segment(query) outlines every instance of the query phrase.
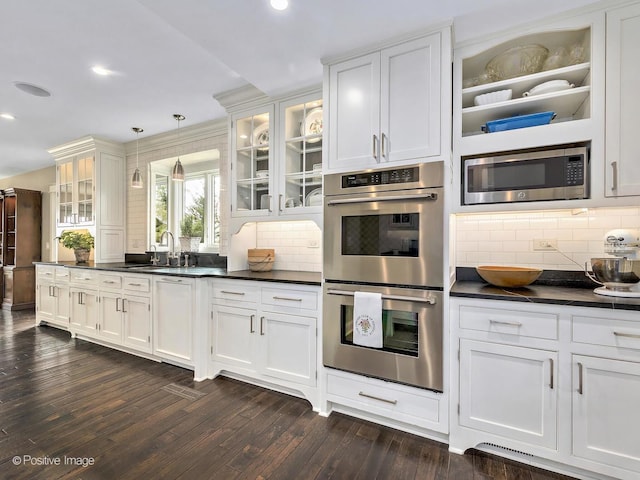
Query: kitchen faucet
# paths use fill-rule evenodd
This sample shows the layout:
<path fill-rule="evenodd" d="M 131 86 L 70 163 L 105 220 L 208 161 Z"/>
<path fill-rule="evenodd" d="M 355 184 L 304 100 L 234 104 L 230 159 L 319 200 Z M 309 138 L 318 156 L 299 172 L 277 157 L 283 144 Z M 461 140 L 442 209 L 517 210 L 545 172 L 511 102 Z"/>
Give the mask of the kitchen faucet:
<path fill-rule="evenodd" d="M 161 244 L 165 235 L 170 235 L 171 237 L 171 247 L 167 255 L 167 258 L 166 265 L 169 266 L 171 265 L 171 261 L 170 263 L 171 258 L 175 258 L 175 239 L 173 233 L 167 230 L 165 230 L 162 234 L 160 238 L 160 242 Z M 168 245 L 168 240 L 167 243 Z"/>
<path fill-rule="evenodd" d="M 157 255 L 157 247 L 155 244 L 151 244 L 149 248 L 153 250 L 153 254 L 151 257 L 151 261 L 152 265 L 158 265 L 159 261 L 159 259 Z"/>

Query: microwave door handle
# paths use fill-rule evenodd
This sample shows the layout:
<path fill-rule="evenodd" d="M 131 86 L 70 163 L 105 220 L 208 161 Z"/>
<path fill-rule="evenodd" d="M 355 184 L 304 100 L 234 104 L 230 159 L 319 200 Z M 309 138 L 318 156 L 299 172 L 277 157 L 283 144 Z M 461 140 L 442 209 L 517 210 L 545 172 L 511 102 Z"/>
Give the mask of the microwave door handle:
<path fill-rule="evenodd" d="M 403 195 L 398 195 L 379 197 L 363 197 L 329 200 L 326 204 L 330 206 L 347 204 L 366 203 L 389 201 L 423 200 L 437 200 L 438 195 L 435 193 L 429 193 L 427 194 Z"/>
<path fill-rule="evenodd" d="M 431 305 L 436 305 L 436 299 L 432 297 L 424 298 L 396 295 L 386 295 L 384 294 L 380 296 L 384 300 L 393 300 L 414 302 L 423 303 L 427 303 Z M 326 293 L 333 295 L 350 296 L 354 296 L 355 292 L 351 291 L 342 290 L 336 289 L 328 289 Z"/>

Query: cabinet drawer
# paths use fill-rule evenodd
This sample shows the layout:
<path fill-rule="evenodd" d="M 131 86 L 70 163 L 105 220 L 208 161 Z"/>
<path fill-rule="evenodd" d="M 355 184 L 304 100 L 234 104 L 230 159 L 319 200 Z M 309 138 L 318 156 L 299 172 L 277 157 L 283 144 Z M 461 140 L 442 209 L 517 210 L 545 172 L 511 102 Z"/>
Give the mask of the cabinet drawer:
<path fill-rule="evenodd" d="M 55 279 L 56 283 L 68 283 L 70 278 L 70 272 L 68 268 L 62 267 L 55 267 Z"/>
<path fill-rule="evenodd" d="M 230 284 L 218 284 L 214 282 L 212 289 L 212 296 L 215 300 L 214 303 L 226 305 L 227 304 L 231 305 L 240 303 L 244 305 L 249 304 L 257 304 L 259 300 L 259 288 L 253 285 L 249 284 L 236 283 Z"/>
<path fill-rule="evenodd" d="M 615 319 L 615 318 L 579 316 L 572 316 L 572 341 L 580 343 L 636 349 L 640 350 L 640 322 Z"/>
<path fill-rule="evenodd" d="M 120 289 L 122 286 L 122 276 L 115 274 L 99 274 L 98 279 L 98 284 L 101 289 Z"/>
<path fill-rule="evenodd" d="M 47 265 L 37 265 L 36 267 L 37 279 L 40 281 L 45 280 L 49 280 L 53 281 L 55 277 L 55 271 L 56 267 Z"/>
<path fill-rule="evenodd" d="M 123 280 L 123 287 L 125 290 L 139 292 L 150 292 L 150 286 L 151 284 L 149 276 L 125 276 Z"/>
<path fill-rule="evenodd" d="M 347 377 L 339 374 L 329 373 L 327 377 L 327 391 L 329 399 L 336 403 L 345 404 L 368 412 L 386 416 L 400 421 L 421 423 L 420 421 L 435 423 L 439 422 L 439 394 L 431 392 L 414 390 L 408 387 L 379 380 L 367 378 L 360 380 L 355 376 L 351 375 Z M 416 418 L 421 420 L 416 422 Z"/>
<path fill-rule="evenodd" d="M 296 308 L 308 310 L 317 310 L 318 306 L 317 300 L 318 296 L 315 292 L 287 289 L 281 289 L 263 288 L 261 294 L 261 301 L 263 305 L 268 305 L 280 307 Z"/>
<path fill-rule="evenodd" d="M 83 286 L 89 285 L 94 286 L 98 286 L 98 272 L 87 269 L 79 268 L 71 268 L 69 274 L 70 282 L 82 285 Z"/>
<path fill-rule="evenodd" d="M 528 337 L 558 340 L 558 318 L 556 314 L 495 308 L 487 308 L 472 306 L 460 306 L 460 328 L 499 334 L 505 334 L 524 337 Z"/>

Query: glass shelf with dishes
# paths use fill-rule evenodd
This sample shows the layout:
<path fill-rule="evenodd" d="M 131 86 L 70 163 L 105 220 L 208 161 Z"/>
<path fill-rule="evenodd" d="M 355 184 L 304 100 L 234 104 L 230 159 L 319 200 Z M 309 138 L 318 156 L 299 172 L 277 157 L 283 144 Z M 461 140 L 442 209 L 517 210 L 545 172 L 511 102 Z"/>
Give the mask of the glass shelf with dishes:
<path fill-rule="evenodd" d="M 235 164 L 233 170 L 233 176 L 235 183 L 235 203 L 234 208 L 236 212 L 247 212 L 259 210 L 271 210 L 270 179 L 271 154 L 270 145 L 270 116 L 268 112 L 240 118 L 235 121 Z"/>
<path fill-rule="evenodd" d="M 323 115 L 322 100 L 314 99 L 310 101 L 292 104 L 284 108 L 284 157 L 283 162 L 284 172 L 284 191 L 281 195 L 282 204 L 281 209 L 287 210 L 300 207 L 315 207 L 320 206 L 322 197 L 322 185 Z"/>

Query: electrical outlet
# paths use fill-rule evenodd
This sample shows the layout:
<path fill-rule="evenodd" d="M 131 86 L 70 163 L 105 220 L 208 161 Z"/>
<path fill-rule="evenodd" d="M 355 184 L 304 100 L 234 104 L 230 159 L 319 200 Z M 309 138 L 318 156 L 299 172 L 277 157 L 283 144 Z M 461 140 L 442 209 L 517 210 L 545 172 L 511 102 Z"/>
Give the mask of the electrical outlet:
<path fill-rule="evenodd" d="M 319 242 L 318 240 L 314 238 L 315 239 L 309 239 L 307 243 L 307 247 L 310 248 L 319 248 Z"/>
<path fill-rule="evenodd" d="M 557 239 L 533 239 L 533 251 L 553 251 L 557 250 Z"/>

